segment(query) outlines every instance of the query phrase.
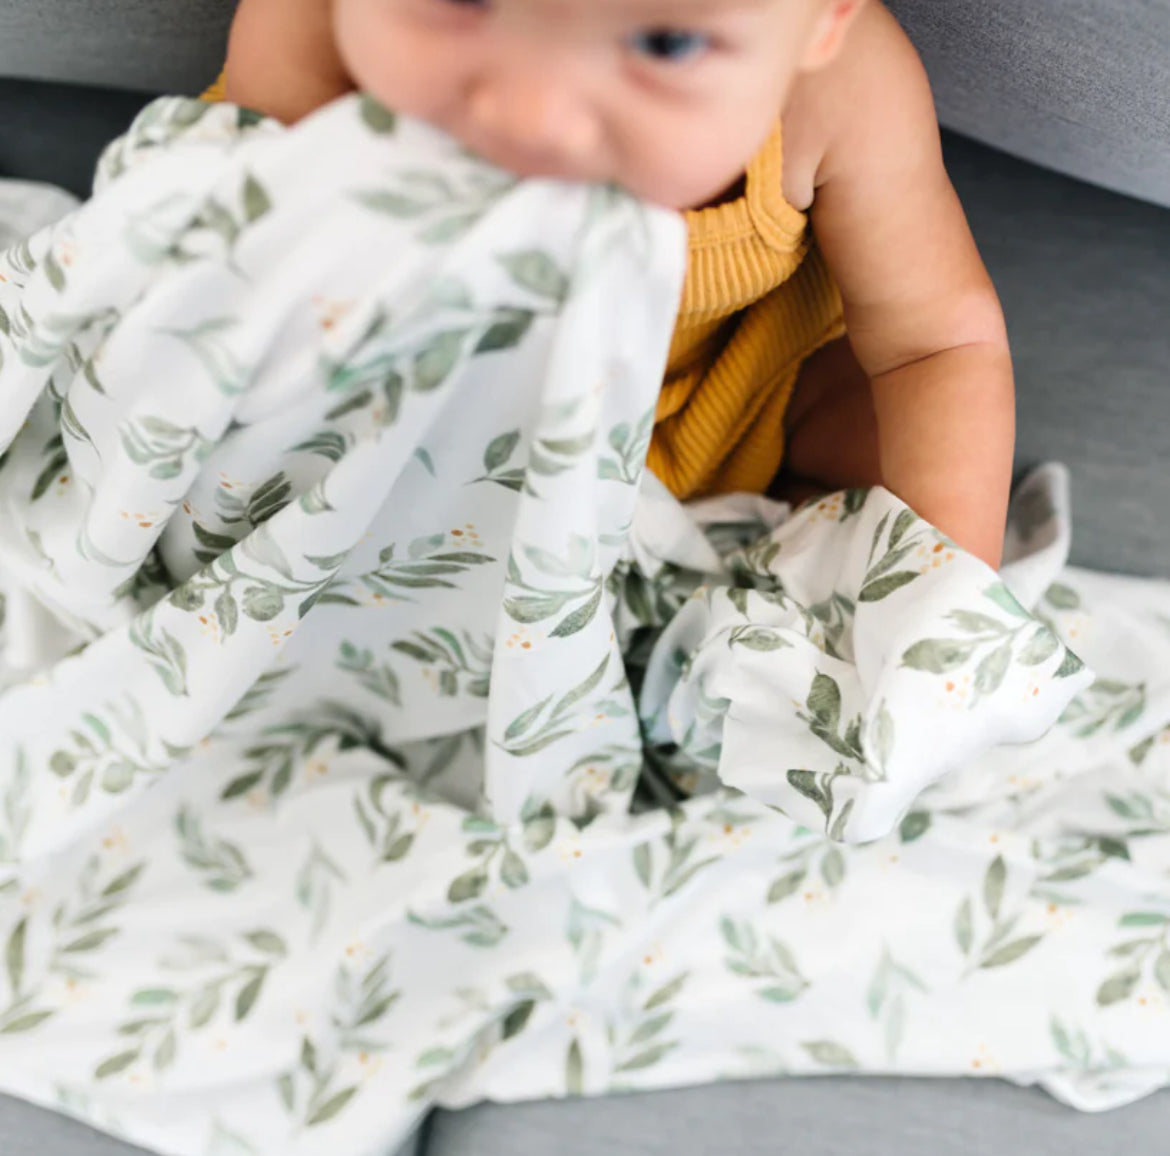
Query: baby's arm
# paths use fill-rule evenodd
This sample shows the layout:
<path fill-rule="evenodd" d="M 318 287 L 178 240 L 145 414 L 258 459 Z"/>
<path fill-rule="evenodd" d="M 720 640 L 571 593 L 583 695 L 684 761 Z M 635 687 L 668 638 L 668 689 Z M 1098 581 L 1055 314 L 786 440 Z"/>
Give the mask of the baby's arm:
<path fill-rule="evenodd" d="M 890 15 L 875 4 L 863 15 L 847 55 L 817 80 L 816 104 L 828 134 L 812 212 L 813 230 L 844 297 L 847 327 L 856 357 L 871 380 L 878 425 L 882 480 L 889 489 L 969 551 L 997 567 L 1001 555 L 1014 452 L 1014 389 L 1010 354 L 1002 310 L 943 165 L 938 128 L 929 86 L 917 55 Z"/>
<path fill-rule="evenodd" d="M 337 53 L 332 24 L 332 0 L 241 0 L 231 31 L 227 65 L 227 100 L 291 124 L 354 88 Z"/>

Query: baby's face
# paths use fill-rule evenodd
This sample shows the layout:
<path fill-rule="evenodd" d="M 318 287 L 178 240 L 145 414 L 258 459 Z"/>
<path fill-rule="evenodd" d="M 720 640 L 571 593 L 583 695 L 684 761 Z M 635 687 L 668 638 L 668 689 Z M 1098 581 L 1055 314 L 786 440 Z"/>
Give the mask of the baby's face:
<path fill-rule="evenodd" d="M 778 118 L 795 75 L 811 64 L 837 9 L 850 6 L 833 0 L 333 0 L 338 48 L 353 80 L 388 106 L 436 125 L 488 160 L 519 175 L 617 183 L 646 200 L 677 209 L 700 206 L 736 182 Z"/>

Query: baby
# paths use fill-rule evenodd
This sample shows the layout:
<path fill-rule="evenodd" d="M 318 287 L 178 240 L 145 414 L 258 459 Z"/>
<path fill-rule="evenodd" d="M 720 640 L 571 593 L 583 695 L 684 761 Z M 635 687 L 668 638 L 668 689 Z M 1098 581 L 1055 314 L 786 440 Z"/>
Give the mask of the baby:
<path fill-rule="evenodd" d="M 242 0 L 232 35 L 226 79 L 228 99 L 290 122 L 358 87 L 390 108 L 429 121 L 493 163 L 522 176 L 619 184 L 643 199 L 687 213 L 692 258 L 650 454 L 650 465 L 680 497 L 770 486 L 783 458 L 784 476 L 821 489 L 882 483 L 974 555 L 999 565 L 1014 446 L 1013 377 L 1003 315 L 943 165 L 931 94 L 920 62 L 894 18 L 875 0 Z"/>

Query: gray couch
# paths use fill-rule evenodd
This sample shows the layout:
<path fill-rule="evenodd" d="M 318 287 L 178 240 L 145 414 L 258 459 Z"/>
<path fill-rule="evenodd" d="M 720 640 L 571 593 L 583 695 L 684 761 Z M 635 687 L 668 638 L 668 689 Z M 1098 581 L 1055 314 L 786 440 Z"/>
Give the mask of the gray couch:
<path fill-rule="evenodd" d="M 1170 0 L 890 0 L 926 58 L 945 125 L 949 166 L 1005 305 L 1014 346 L 1019 388 L 1019 468 L 1054 457 L 1070 464 L 1074 486 L 1074 558 L 1087 566 L 1170 577 L 1170 541 L 1162 514 L 1170 505 L 1170 122 Z M 535 1156 L 616 1152 L 633 1156 L 703 1156 L 707 1153 L 898 1156 L 1042 1156 L 1067 1152 L 1163 1156 L 1170 1133 L 1170 1093 L 1105 1117 L 1081 1117 L 1037 1094 L 996 1083 L 826 1079 L 732 1085 L 599 1102 L 493 1107 L 433 1115 L 407 1151 L 414 1156 Z M 0 175 L 51 180 L 83 193 L 98 150 L 155 90 L 198 92 L 218 68 L 233 0 L 0 0 Z M 0 1097 L 0 1156 L 131 1156 L 131 1150 L 72 1123 Z"/>

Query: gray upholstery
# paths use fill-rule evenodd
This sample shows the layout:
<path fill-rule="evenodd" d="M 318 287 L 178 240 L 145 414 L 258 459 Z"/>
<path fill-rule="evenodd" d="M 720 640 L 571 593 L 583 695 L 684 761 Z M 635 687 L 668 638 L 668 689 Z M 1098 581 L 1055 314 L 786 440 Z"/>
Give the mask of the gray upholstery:
<path fill-rule="evenodd" d="M 439 1114 L 434 1121 L 424 1156 L 712 1156 L 722 1152 L 738 1156 L 1165 1156 L 1170 1128 L 1170 1093 L 1112 1113 L 1089 1117 L 1070 1112 L 1040 1093 L 995 1082 L 824 1078 L 737 1084 L 582 1102 L 479 1107 L 459 1114 Z"/>
<path fill-rule="evenodd" d="M 67 82 L 157 92 L 198 93 L 214 79 L 222 64 L 228 29 L 236 0 L 0 0 L 0 76 Z"/>
<path fill-rule="evenodd" d="M 85 196 L 90 189 L 98 155 L 105 144 L 124 131 L 147 97 L 141 93 L 79 88 L 61 85 L 0 78 L 0 176 L 42 180 L 65 188 L 79 196 Z"/>
<path fill-rule="evenodd" d="M 146 1150 L 121 1143 L 72 1120 L 16 1100 L 0 1095 L 0 1156 L 151 1156 Z M 423 1156 L 417 1138 L 398 1151 L 394 1156 Z M 264 1156 L 280 1156 L 274 1152 Z"/>
<path fill-rule="evenodd" d="M 933 81 L 940 118 L 951 128 L 1031 160 L 1126 193 L 1170 205 L 1170 0 L 915 0 L 887 0 L 921 51 Z"/>
<path fill-rule="evenodd" d="M 1170 577 L 1170 542 L 1165 511 L 1170 507 L 1170 434 L 1170 213 L 1024 164 L 954 137 L 947 150 L 949 168 L 1003 302 L 1012 340 L 1017 382 L 1018 428 L 1017 460 L 1021 468 L 1054 458 L 1070 464 L 1073 480 L 1073 561 L 1092 567 Z"/>

